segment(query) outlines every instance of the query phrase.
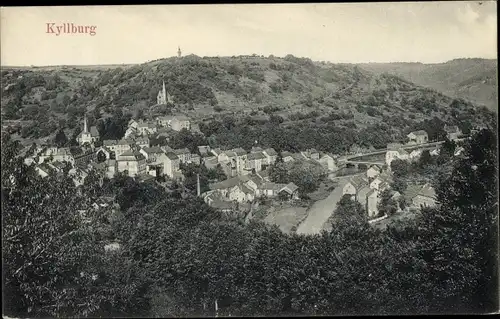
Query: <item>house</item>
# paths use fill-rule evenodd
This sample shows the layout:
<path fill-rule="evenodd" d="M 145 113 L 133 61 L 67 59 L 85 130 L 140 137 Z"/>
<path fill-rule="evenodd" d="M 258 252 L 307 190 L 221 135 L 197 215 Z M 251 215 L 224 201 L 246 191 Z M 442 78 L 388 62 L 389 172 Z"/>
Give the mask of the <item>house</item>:
<path fill-rule="evenodd" d="M 69 148 L 64 148 L 50 147 L 52 148 L 47 148 L 39 152 L 38 159 L 38 163 L 41 163 L 49 161 L 53 161 L 68 162 L 74 165 L 75 161 L 75 160 L 74 156 Z"/>
<path fill-rule="evenodd" d="M 424 184 L 419 190 L 416 195 L 412 198 L 412 202 L 413 206 L 417 208 L 428 207 L 432 207 L 436 205 L 436 194 L 434 188 L 429 184 Z"/>
<path fill-rule="evenodd" d="M 146 159 L 143 154 L 138 151 L 134 151 L 130 150 L 119 155 L 116 160 L 117 162 L 117 172 L 127 172 L 128 176 L 134 177 L 138 175 L 146 174 Z"/>
<path fill-rule="evenodd" d="M 179 158 L 175 153 L 171 152 L 166 152 L 165 155 L 165 159 L 163 162 L 163 173 L 167 175 L 170 178 L 176 178 L 176 174 L 178 173 L 180 168 L 179 169 L 180 162 Z"/>
<path fill-rule="evenodd" d="M 180 115 L 178 116 L 176 116 L 171 120 L 170 125 L 171 128 L 176 131 L 180 131 L 183 129 L 190 130 L 190 120 L 186 116 Z"/>
<path fill-rule="evenodd" d="M 125 139 L 121 139 L 123 140 L 104 140 L 103 142 L 103 146 L 104 146 L 115 154 L 115 158 L 121 154 L 123 153 L 131 150 L 131 144 L 135 144 L 133 140 Z"/>
<path fill-rule="evenodd" d="M 178 157 L 181 163 L 189 163 L 191 158 L 191 153 L 188 148 L 184 148 L 182 149 L 176 149 L 173 151 Z"/>
<path fill-rule="evenodd" d="M 331 172 L 335 171 L 339 168 L 338 167 L 335 160 L 332 156 L 328 154 L 325 154 L 319 158 L 318 162 L 326 169 Z"/>
<path fill-rule="evenodd" d="M 456 126 L 451 126 L 445 125 L 444 129 L 445 133 L 446 131 L 447 137 L 450 141 L 459 139 L 459 138 L 462 134 L 461 130 Z"/>
<path fill-rule="evenodd" d="M 153 134 L 157 132 L 157 127 L 155 123 L 147 122 L 139 122 L 137 126 L 137 132 L 139 135 L 146 136 L 150 134 Z"/>
<path fill-rule="evenodd" d="M 134 137 L 138 135 L 138 132 L 136 127 L 128 127 L 126 131 L 125 130 L 124 138 L 126 139 Z"/>
<path fill-rule="evenodd" d="M 252 153 L 262 152 L 264 150 L 260 147 L 252 147 L 251 151 L 249 152 Z"/>
<path fill-rule="evenodd" d="M 409 152 L 409 156 L 408 156 L 410 161 L 417 161 L 420 157 L 423 151 L 421 150 L 413 150 L 410 154 Z"/>
<path fill-rule="evenodd" d="M 41 163 L 35 167 L 35 171 L 42 177 L 45 177 L 55 172 L 55 169 L 47 163 Z"/>
<path fill-rule="evenodd" d="M 211 190 L 217 191 L 217 192 L 224 200 L 229 201 L 236 201 L 241 203 L 247 201 L 252 201 L 255 197 L 255 192 L 248 186 L 244 184 L 249 180 L 238 176 L 237 176 L 220 182 L 212 184 L 209 186 Z"/>
<path fill-rule="evenodd" d="M 307 150 L 306 151 L 309 159 L 318 160 L 319 160 L 320 156 L 319 152 L 316 149 L 312 148 Z"/>
<path fill-rule="evenodd" d="M 367 197 L 368 193 L 370 193 L 372 189 L 367 185 L 363 185 L 359 190 L 357 194 L 356 199 L 362 206 L 364 208 L 366 208 L 367 201 Z"/>
<path fill-rule="evenodd" d="M 265 182 L 269 182 L 270 180 L 269 173 L 270 175 L 270 169 L 268 168 L 259 172 L 256 172 L 256 175 L 260 178 Z"/>
<path fill-rule="evenodd" d="M 432 149 L 434 150 L 430 151 L 430 155 L 432 156 L 436 156 L 440 154 L 440 150 L 439 148 L 435 148 L 437 149 Z"/>
<path fill-rule="evenodd" d="M 285 198 L 289 200 L 295 200 L 299 199 L 298 188 L 297 184 L 296 186 L 293 182 L 288 184 L 279 190 L 278 193 L 279 196 Z"/>
<path fill-rule="evenodd" d="M 156 163 L 158 158 L 163 154 L 164 154 L 164 151 L 159 147 L 144 147 L 139 150 L 140 153 L 146 158 L 146 162 L 149 163 Z"/>
<path fill-rule="evenodd" d="M 428 143 L 428 135 L 426 131 L 422 130 L 419 130 L 409 133 L 407 136 L 409 140 L 409 144 L 421 144 Z"/>
<path fill-rule="evenodd" d="M 217 158 L 218 157 L 213 156 L 211 157 L 205 157 L 203 160 L 203 162 L 206 168 L 209 169 L 213 169 L 217 167 L 217 165 L 219 165 Z"/>
<path fill-rule="evenodd" d="M 189 164 L 190 163 L 197 165 L 201 165 L 201 157 L 197 154 L 190 154 Z"/>
<path fill-rule="evenodd" d="M 281 184 L 270 182 L 263 182 L 259 187 L 259 193 L 261 196 L 274 197 L 278 196 L 280 190 L 281 190 L 288 184 Z"/>
<path fill-rule="evenodd" d="M 129 120 L 128 124 L 128 128 L 137 129 L 138 125 L 138 122 L 136 120 L 132 119 L 130 120 Z"/>
<path fill-rule="evenodd" d="M 353 198 L 351 199 L 356 200 L 358 193 L 362 188 L 368 185 L 368 180 L 363 176 L 361 176 L 357 175 L 359 176 L 354 176 L 350 178 L 348 182 L 344 185 L 343 190 L 343 195 L 349 194 Z"/>
<path fill-rule="evenodd" d="M 386 163 L 389 169 L 390 169 L 390 166 L 393 160 L 398 159 L 403 160 L 407 160 L 409 159 L 409 155 L 407 151 L 406 151 L 402 148 L 398 148 L 400 149 L 391 149 L 387 150 L 386 155 Z"/>
<path fill-rule="evenodd" d="M 219 155 L 223 153 L 223 151 L 219 148 L 214 148 L 216 149 L 211 149 L 210 151 L 214 156 L 219 157 Z"/>
<path fill-rule="evenodd" d="M 278 154 L 273 148 L 268 148 L 262 151 L 266 158 L 265 163 L 262 164 L 265 166 L 266 166 L 274 164 L 276 161 Z"/>
<path fill-rule="evenodd" d="M 391 176 L 385 172 L 381 172 L 369 185 L 369 186 L 371 189 L 375 189 L 379 191 L 383 191 L 382 190 L 380 186 L 384 183 L 387 183 L 391 182 Z"/>
<path fill-rule="evenodd" d="M 162 116 L 157 118 L 157 124 L 162 127 L 170 127 L 170 124 L 174 117 L 172 116 Z"/>
<path fill-rule="evenodd" d="M 198 146 L 198 151 L 200 155 L 204 157 L 205 156 L 209 155 L 211 153 L 210 150 L 211 152 L 210 146 Z"/>
<path fill-rule="evenodd" d="M 292 153 L 288 152 L 289 151 L 285 151 L 281 153 L 282 158 L 284 163 L 290 162 L 295 160 Z"/>
<path fill-rule="evenodd" d="M 368 179 L 373 179 L 380 175 L 382 170 L 380 166 L 378 165 L 373 165 L 367 170 L 366 174 Z"/>
<path fill-rule="evenodd" d="M 255 152 L 248 154 L 245 169 L 249 171 L 249 173 L 255 173 L 261 171 L 263 163 L 268 159 L 266 157 L 261 150 L 260 152 Z"/>
<path fill-rule="evenodd" d="M 366 210 L 368 214 L 368 217 L 371 218 L 375 217 L 378 213 L 378 208 L 379 196 L 378 198 L 379 193 L 376 189 L 372 189 L 366 196 Z"/>

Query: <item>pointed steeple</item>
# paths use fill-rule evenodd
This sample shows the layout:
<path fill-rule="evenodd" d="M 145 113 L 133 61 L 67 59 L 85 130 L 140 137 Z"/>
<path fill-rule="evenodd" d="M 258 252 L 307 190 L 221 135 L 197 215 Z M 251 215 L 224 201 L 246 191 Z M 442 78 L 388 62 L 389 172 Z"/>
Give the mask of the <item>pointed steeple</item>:
<path fill-rule="evenodd" d="M 88 133 L 87 124 L 87 118 L 85 113 L 84 115 L 84 131 L 82 132 L 87 133 Z"/>

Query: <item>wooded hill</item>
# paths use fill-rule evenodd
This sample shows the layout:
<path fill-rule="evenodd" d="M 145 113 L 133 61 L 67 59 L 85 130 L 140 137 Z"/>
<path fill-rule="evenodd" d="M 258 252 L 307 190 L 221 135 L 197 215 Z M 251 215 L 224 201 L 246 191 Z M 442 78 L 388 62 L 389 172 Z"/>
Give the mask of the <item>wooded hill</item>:
<path fill-rule="evenodd" d="M 147 117 L 177 111 L 183 112 L 194 119 L 213 118 L 228 114 L 240 119 L 248 115 L 254 119 L 268 121 L 271 116 L 280 117 L 277 123 L 284 127 L 296 126 L 299 121 L 317 129 L 335 126 L 340 130 L 350 128 L 370 130 L 375 125 L 382 125 L 390 139 L 398 139 L 408 130 L 424 120 L 437 118 L 447 124 L 457 124 L 467 131 L 472 125 L 489 123 L 493 114 L 484 107 L 478 107 L 464 100 L 451 98 L 431 89 L 418 86 L 394 75 L 373 73 L 355 65 L 322 63 L 289 55 L 284 58 L 255 56 L 223 57 L 199 57 L 193 55 L 180 58 L 169 58 L 136 65 L 88 67 L 44 67 L 27 69 L 11 68 L 2 69 L 2 119 L 19 119 L 37 121 L 30 127 L 24 129 L 22 136 L 36 138 L 52 134 L 59 128 L 79 130 L 83 112 L 91 112 L 89 119 L 91 125 L 99 119 L 108 117 L 117 112 Z M 174 99 L 173 105 L 156 105 L 156 96 L 163 82 Z"/>

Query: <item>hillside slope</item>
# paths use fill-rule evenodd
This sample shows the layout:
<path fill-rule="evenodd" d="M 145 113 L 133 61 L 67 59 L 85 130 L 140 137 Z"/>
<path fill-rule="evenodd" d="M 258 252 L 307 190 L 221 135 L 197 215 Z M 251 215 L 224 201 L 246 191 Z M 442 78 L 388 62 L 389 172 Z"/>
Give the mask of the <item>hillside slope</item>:
<path fill-rule="evenodd" d="M 451 124 L 461 124 L 467 121 L 468 126 L 489 121 L 491 114 L 463 100 L 455 100 L 434 90 L 418 86 L 396 76 L 367 71 L 355 65 L 322 63 L 315 63 L 308 59 L 289 56 L 284 58 L 251 56 L 227 57 L 199 57 L 191 55 L 181 58 L 162 59 L 138 65 L 89 67 L 52 67 L 2 70 L 2 119 L 35 121 L 33 125 L 24 129 L 23 136 L 35 138 L 49 135 L 59 127 L 78 131 L 84 112 L 88 113 L 89 125 L 94 124 L 98 119 L 125 113 L 146 117 L 174 112 L 181 112 L 199 121 L 230 114 L 240 118 L 247 116 L 266 120 L 272 115 L 284 120 L 283 126 L 300 124 L 306 122 L 317 130 L 321 130 L 323 126 L 365 129 L 374 125 L 383 124 L 388 135 L 399 135 L 408 122 L 415 122 L 436 118 Z M 173 96 L 174 104 L 156 106 L 156 96 L 162 84 L 164 80 L 168 92 Z"/>
<path fill-rule="evenodd" d="M 497 91 L 498 87 L 497 76 L 497 60 L 477 59 L 456 59 L 445 63 L 435 64 L 409 63 L 377 63 L 359 64 L 360 68 L 379 74 L 386 72 L 390 74 L 396 75 L 422 86 L 433 88 L 450 96 L 467 99 L 478 105 L 483 105 L 494 111 L 498 111 L 498 98 Z"/>

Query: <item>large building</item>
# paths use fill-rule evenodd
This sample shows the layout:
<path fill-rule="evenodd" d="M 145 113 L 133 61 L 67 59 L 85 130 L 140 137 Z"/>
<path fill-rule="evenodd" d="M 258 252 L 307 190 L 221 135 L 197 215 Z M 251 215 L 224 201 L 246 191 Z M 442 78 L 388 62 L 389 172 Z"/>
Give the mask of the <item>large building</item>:
<path fill-rule="evenodd" d="M 92 146 L 99 138 L 99 134 L 97 128 L 94 126 L 91 127 L 89 132 L 87 125 L 87 119 L 85 114 L 84 119 L 84 127 L 83 131 L 79 134 L 77 138 L 77 142 L 81 145 L 88 144 Z"/>
<path fill-rule="evenodd" d="M 165 84 L 163 80 L 162 90 L 160 91 L 159 92 L 157 96 L 157 104 L 162 104 L 173 103 L 173 98 L 166 90 Z"/>

